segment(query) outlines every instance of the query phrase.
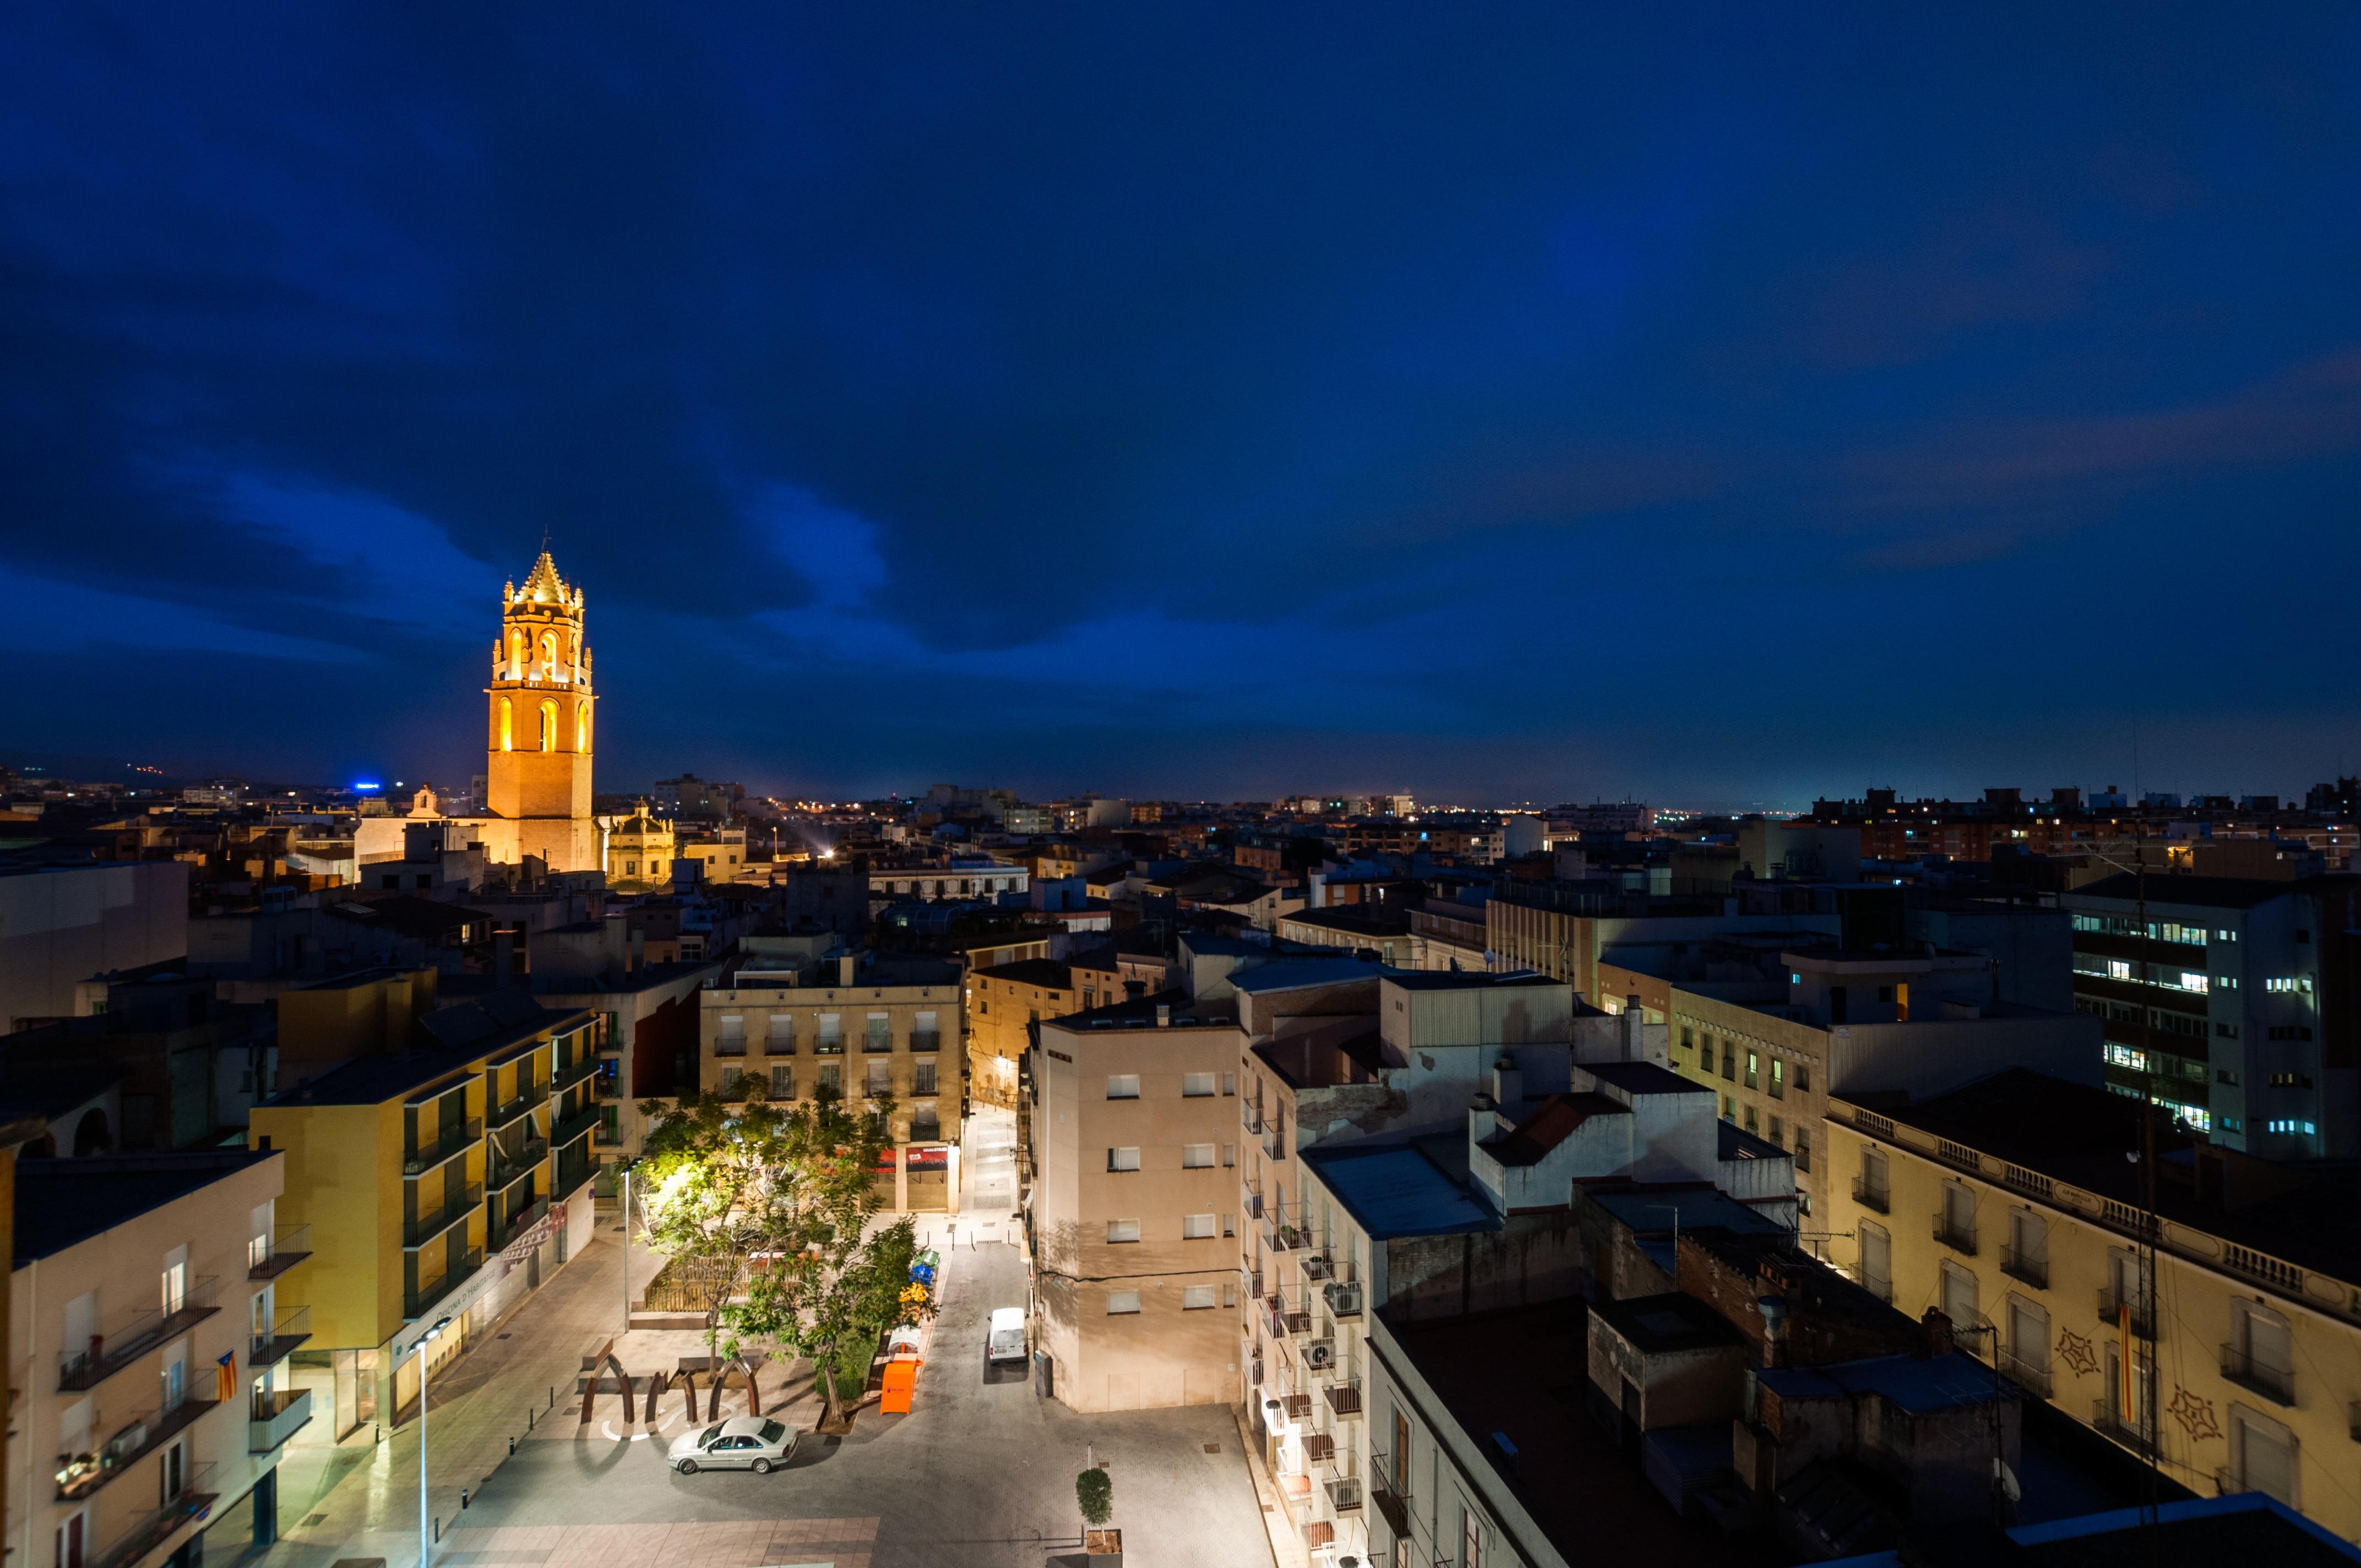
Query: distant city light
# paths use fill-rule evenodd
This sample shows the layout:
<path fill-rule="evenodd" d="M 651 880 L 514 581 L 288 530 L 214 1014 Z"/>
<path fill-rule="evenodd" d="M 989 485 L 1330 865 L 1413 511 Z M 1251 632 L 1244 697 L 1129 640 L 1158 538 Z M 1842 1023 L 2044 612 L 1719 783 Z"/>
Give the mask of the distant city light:
<path fill-rule="evenodd" d="M 377 781 L 361 781 L 355 784 L 354 787 L 357 792 L 369 792 L 378 791 L 382 788 L 382 784 Z"/>

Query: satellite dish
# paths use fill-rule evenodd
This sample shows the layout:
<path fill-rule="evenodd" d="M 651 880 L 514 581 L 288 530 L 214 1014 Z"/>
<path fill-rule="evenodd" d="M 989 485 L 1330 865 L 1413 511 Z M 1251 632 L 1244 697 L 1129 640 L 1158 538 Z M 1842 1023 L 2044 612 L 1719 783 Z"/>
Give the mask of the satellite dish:
<path fill-rule="evenodd" d="M 2002 1459 L 1995 1457 L 1993 1462 L 1994 1475 L 2005 1497 L 2010 1504 L 2015 1505 L 2021 1501 L 2021 1487 L 2016 1476 Z"/>

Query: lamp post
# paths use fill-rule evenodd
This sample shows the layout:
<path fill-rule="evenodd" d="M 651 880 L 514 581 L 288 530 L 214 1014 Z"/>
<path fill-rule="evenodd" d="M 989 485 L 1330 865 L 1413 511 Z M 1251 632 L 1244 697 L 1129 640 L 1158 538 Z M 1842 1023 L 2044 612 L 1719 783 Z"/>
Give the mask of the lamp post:
<path fill-rule="evenodd" d="M 631 1200 L 632 1173 L 640 1160 L 634 1158 L 622 1163 L 620 1167 L 620 1202 L 623 1237 L 622 1258 L 623 1331 L 628 1333 L 631 1328 L 630 1235 L 631 1218 Z"/>
<path fill-rule="evenodd" d="M 442 1334 L 452 1321 L 448 1316 L 438 1320 L 422 1334 L 412 1348 L 419 1358 L 420 1380 L 419 1442 L 420 1568 L 429 1568 L 432 1541 L 428 1493 L 427 1443 L 428 1409 L 428 1366 L 425 1355 L 426 1346 Z"/>

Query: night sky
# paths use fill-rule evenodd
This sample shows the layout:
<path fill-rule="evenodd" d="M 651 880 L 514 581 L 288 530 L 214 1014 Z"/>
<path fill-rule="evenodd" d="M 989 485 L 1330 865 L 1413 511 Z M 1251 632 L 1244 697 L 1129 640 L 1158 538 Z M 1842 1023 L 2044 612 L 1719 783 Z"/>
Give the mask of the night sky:
<path fill-rule="evenodd" d="M 2350 624 L 2361 552 L 2361 11 L 2350 6 L 14 6 L 0 22 L 1 762 L 88 756 L 299 779 L 460 777 L 481 767 L 481 688 L 503 580 L 524 576 L 546 530 L 561 570 L 586 587 L 602 695 L 602 790 L 687 770 L 830 796 L 957 782 L 1183 797 L 1379 787 L 1475 801 L 1638 795 L 1666 805 L 1803 804 L 1816 793 L 2135 783 L 2178 790 L 2289 791 L 2361 761 Z"/>

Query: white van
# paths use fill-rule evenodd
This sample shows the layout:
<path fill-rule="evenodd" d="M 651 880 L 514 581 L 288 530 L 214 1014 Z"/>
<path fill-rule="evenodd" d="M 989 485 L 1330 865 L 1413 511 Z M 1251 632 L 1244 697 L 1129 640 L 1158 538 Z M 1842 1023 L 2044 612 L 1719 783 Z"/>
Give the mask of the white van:
<path fill-rule="evenodd" d="M 1025 1310 L 1021 1308 L 1011 1307 L 994 1310 L 991 1314 L 987 1345 L 987 1362 L 992 1363 L 1023 1363 L 1027 1358 Z"/>

